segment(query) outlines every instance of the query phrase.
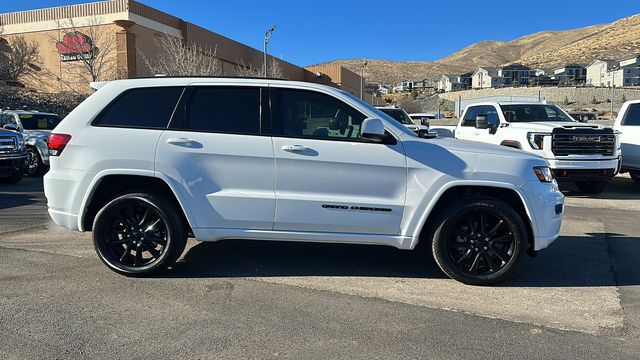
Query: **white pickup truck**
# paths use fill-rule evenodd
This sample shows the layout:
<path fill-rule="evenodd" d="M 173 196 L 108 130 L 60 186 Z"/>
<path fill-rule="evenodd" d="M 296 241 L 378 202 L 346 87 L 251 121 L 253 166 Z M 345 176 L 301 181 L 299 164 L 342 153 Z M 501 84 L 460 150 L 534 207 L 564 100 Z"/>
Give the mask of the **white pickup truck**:
<path fill-rule="evenodd" d="M 532 102 L 486 102 L 467 106 L 455 131 L 455 138 L 477 141 L 516 148 L 546 158 L 558 182 L 574 182 L 582 193 L 596 194 L 604 191 L 608 182 L 620 169 L 620 143 L 618 134 L 614 129 L 595 124 L 577 123 L 571 116 L 557 106 L 551 104 Z"/>
<path fill-rule="evenodd" d="M 614 129 L 620 132 L 622 155 L 622 159 L 621 172 L 628 172 L 633 180 L 640 183 L 640 100 L 633 100 L 625 103 L 620 111 L 615 123 Z"/>

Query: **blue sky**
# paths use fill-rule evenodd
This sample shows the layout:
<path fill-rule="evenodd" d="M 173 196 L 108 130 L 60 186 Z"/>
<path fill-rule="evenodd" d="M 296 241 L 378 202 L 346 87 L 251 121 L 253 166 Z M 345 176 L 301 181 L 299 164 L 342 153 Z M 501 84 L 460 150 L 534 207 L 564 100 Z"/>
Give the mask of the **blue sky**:
<path fill-rule="evenodd" d="M 335 59 L 365 58 L 404 61 L 434 61 L 480 40 L 512 40 L 524 35 L 545 30 L 563 30 L 610 22 L 640 12 L 640 0 L 612 0 L 605 3 L 592 0 L 482 1 L 428 0 L 380 1 L 318 0 L 314 1 L 264 0 L 221 1 L 213 0 L 141 0 L 141 2 L 261 50 L 263 33 L 273 24 L 278 25 L 270 44 L 270 53 L 299 65 L 308 65 Z M 88 2 L 80 0 L 0 0 L 0 13 Z"/>

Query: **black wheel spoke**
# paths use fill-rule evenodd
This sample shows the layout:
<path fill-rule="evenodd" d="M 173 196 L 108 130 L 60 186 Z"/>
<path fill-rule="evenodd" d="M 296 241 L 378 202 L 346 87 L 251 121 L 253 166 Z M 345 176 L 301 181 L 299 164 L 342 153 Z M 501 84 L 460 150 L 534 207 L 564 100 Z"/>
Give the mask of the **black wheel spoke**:
<path fill-rule="evenodd" d="M 503 253 L 499 250 L 492 246 L 490 246 L 488 250 L 491 253 L 497 257 L 502 261 L 502 263 L 506 264 L 508 261 L 509 256 Z"/>
<path fill-rule="evenodd" d="M 129 255 L 131 251 L 133 246 L 132 244 L 128 244 L 124 252 L 118 261 L 122 263 Z"/>
<path fill-rule="evenodd" d="M 138 223 L 139 226 L 142 226 L 146 220 L 150 212 L 151 211 L 147 208 Z"/>
<path fill-rule="evenodd" d="M 477 273 L 477 269 L 479 261 L 480 255 L 481 254 L 477 253 L 470 267 L 469 271 L 474 274 Z"/>
<path fill-rule="evenodd" d="M 154 259 L 158 259 L 160 257 L 161 253 L 154 248 L 153 247 L 144 245 L 144 247 L 151 255 Z"/>
<path fill-rule="evenodd" d="M 492 240 L 493 243 L 504 243 L 512 240 L 513 238 L 513 232 L 512 234 L 511 232 L 506 235 L 493 239 Z"/>
<path fill-rule="evenodd" d="M 489 231 L 487 235 L 490 235 L 495 233 L 503 226 L 504 222 L 504 220 L 500 219 L 498 223 L 492 228 Z"/>
<path fill-rule="evenodd" d="M 464 261 L 469 258 L 469 257 L 472 253 L 471 249 L 467 249 L 467 250 L 457 261 L 458 264 L 462 263 Z"/>
<path fill-rule="evenodd" d="M 141 263 L 142 259 L 142 251 L 141 246 L 138 245 L 136 248 L 134 262 L 134 266 L 138 266 Z"/>
<path fill-rule="evenodd" d="M 164 238 L 157 236 L 152 235 L 148 235 L 147 238 L 151 243 L 158 245 L 162 245 L 162 246 L 166 245 L 166 241 Z"/>
<path fill-rule="evenodd" d="M 483 235 L 484 236 L 488 235 L 486 231 L 486 216 L 484 211 L 480 211 L 479 214 L 480 214 L 479 219 L 479 233 Z"/>
<path fill-rule="evenodd" d="M 495 272 L 496 270 L 495 264 L 494 264 L 489 255 L 485 252 L 484 253 L 483 251 L 482 256 L 489 267 L 489 268 L 491 272 Z"/>

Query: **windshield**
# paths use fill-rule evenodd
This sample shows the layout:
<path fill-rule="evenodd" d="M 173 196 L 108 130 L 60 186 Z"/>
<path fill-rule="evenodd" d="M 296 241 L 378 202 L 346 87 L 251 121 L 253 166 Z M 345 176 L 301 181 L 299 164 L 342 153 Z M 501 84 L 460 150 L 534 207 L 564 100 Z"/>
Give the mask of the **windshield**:
<path fill-rule="evenodd" d="M 61 117 L 57 115 L 41 114 L 21 114 L 19 115 L 22 126 L 25 130 L 52 130 L 62 121 Z"/>
<path fill-rule="evenodd" d="M 393 118 L 402 124 L 415 125 L 411 118 L 406 114 L 404 110 L 400 109 L 390 108 L 381 108 L 383 109 L 378 109 L 380 110 Z"/>
<path fill-rule="evenodd" d="M 518 104 L 514 105 L 501 105 L 502 111 L 507 122 L 543 122 L 547 121 L 564 122 L 574 122 L 574 119 L 565 113 L 555 105 L 539 104 Z"/>

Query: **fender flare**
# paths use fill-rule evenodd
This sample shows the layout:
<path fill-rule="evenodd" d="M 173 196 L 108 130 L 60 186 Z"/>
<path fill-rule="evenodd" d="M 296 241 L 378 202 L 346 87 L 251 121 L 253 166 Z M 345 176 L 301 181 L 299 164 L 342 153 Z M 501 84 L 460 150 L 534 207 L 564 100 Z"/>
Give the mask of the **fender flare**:
<path fill-rule="evenodd" d="M 414 228 L 413 234 L 410 235 L 412 238 L 409 249 L 413 249 L 417 245 L 420 240 L 420 236 L 428 218 L 437 204 L 445 193 L 449 190 L 455 187 L 487 187 L 500 188 L 514 191 L 518 196 L 523 205 L 532 229 L 534 238 L 537 236 L 538 232 L 535 219 L 535 213 L 530 209 L 528 199 L 525 193 L 515 185 L 509 183 L 486 181 L 482 180 L 478 181 L 459 180 L 450 182 L 440 187 L 438 191 L 428 202 L 425 209 L 421 213 L 417 224 Z"/>

